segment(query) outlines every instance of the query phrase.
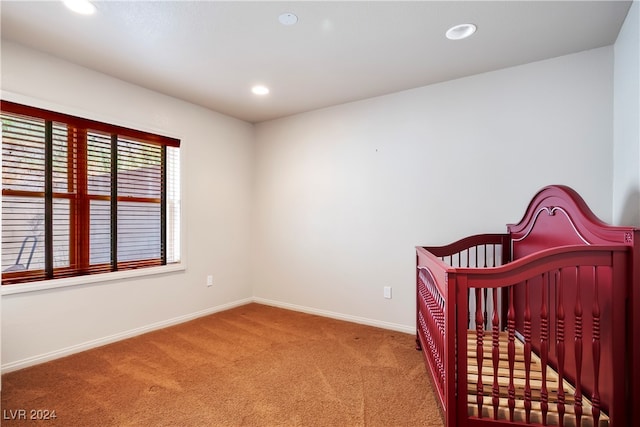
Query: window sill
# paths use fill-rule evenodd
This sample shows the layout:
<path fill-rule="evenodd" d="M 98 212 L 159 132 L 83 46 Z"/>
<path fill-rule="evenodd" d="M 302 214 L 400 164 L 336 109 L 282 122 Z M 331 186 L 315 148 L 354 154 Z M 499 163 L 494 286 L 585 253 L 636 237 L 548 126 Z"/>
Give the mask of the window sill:
<path fill-rule="evenodd" d="M 184 263 L 169 264 L 170 265 L 114 272 L 58 279 L 28 283 L 8 285 L 0 286 L 0 296 L 55 289 L 112 281 L 151 276 L 187 270 Z"/>

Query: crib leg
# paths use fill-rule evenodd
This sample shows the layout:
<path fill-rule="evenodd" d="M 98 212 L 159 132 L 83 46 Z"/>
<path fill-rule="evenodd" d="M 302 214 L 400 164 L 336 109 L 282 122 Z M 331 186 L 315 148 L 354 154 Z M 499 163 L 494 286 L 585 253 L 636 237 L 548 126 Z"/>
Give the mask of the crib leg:
<path fill-rule="evenodd" d="M 420 341 L 420 340 L 417 334 L 416 333 L 416 338 L 415 343 L 416 341 L 416 345 L 415 349 L 418 351 L 422 351 L 422 347 Z"/>

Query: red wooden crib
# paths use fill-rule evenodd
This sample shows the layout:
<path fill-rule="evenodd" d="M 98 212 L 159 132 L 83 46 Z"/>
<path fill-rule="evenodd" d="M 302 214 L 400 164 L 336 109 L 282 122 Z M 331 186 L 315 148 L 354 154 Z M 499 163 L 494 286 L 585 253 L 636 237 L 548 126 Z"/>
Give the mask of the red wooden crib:
<path fill-rule="evenodd" d="M 521 222 L 507 226 L 507 233 L 471 236 L 443 247 L 417 247 L 417 346 L 423 353 L 443 410 L 446 426 L 491 426 L 521 424 L 574 426 L 620 426 L 640 425 L 632 417 L 632 408 L 640 407 L 640 229 L 610 226 L 597 219 L 577 193 L 565 186 L 548 186 L 533 197 Z"/>

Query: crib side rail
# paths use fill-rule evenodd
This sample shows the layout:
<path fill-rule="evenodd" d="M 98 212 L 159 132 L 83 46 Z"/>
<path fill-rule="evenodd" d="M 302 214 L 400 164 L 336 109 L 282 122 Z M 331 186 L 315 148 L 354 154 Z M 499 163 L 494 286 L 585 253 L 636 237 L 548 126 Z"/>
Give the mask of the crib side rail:
<path fill-rule="evenodd" d="M 607 415 L 612 427 L 623 426 L 625 413 L 624 384 L 626 318 L 625 305 L 625 286 L 630 260 L 628 247 L 592 245 L 560 247 L 538 253 L 497 268 L 453 269 L 450 273 L 457 287 L 455 299 L 457 303 L 455 345 L 458 351 L 457 364 L 457 425 L 483 425 L 484 421 L 502 418 L 506 411 L 498 406 L 507 401 L 507 421 L 547 425 L 553 417 L 564 420 L 566 425 L 599 425 Z M 532 359 L 537 359 L 541 365 L 542 377 L 532 378 Z M 516 341 L 519 337 L 523 344 L 522 359 L 516 362 Z M 546 372 L 555 368 L 560 379 L 556 382 L 546 379 Z M 518 381 L 514 375 L 515 364 L 524 372 L 524 379 Z M 466 356 L 470 350 L 473 354 L 475 367 L 470 368 Z M 574 386 L 570 394 L 564 387 L 564 381 Z M 588 397 L 592 402 L 584 406 L 582 397 Z M 503 310 L 498 298 L 503 298 L 507 311 Z"/>
<path fill-rule="evenodd" d="M 443 246 L 435 246 L 421 247 L 424 251 L 439 259 L 447 265 L 455 267 L 475 267 L 480 268 L 485 267 L 494 267 L 508 263 L 510 256 L 509 234 L 480 234 L 467 237 Z"/>
<path fill-rule="evenodd" d="M 447 348 L 445 339 L 446 335 L 445 314 L 445 295 L 442 294 L 434 276 L 428 268 L 418 265 L 417 270 L 417 294 L 416 346 L 418 350 L 422 350 L 434 384 L 440 403 L 445 411 L 448 406 L 446 395 L 447 382 L 446 367 Z"/>

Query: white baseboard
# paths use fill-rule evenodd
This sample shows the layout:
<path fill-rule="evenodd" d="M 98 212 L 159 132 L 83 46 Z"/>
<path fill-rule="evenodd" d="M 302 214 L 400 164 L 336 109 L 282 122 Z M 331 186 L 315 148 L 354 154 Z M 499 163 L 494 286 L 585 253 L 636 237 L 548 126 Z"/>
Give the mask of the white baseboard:
<path fill-rule="evenodd" d="M 258 297 L 254 297 L 253 301 L 257 303 L 277 307 L 321 316 L 375 327 L 411 334 L 416 334 L 416 328 L 414 324 L 410 326 L 361 317 L 355 316 L 324 310 L 303 306 L 276 301 Z"/>
<path fill-rule="evenodd" d="M 253 297 L 244 299 L 221 305 L 185 315 L 147 325 L 105 337 L 89 341 L 79 344 L 28 358 L 1 365 L 1 372 L 5 373 L 25 368 L 84 351 L 129 338 L 160 329 L 186 322 L 201 317 L 247 304 L 253 302 Z"/>

